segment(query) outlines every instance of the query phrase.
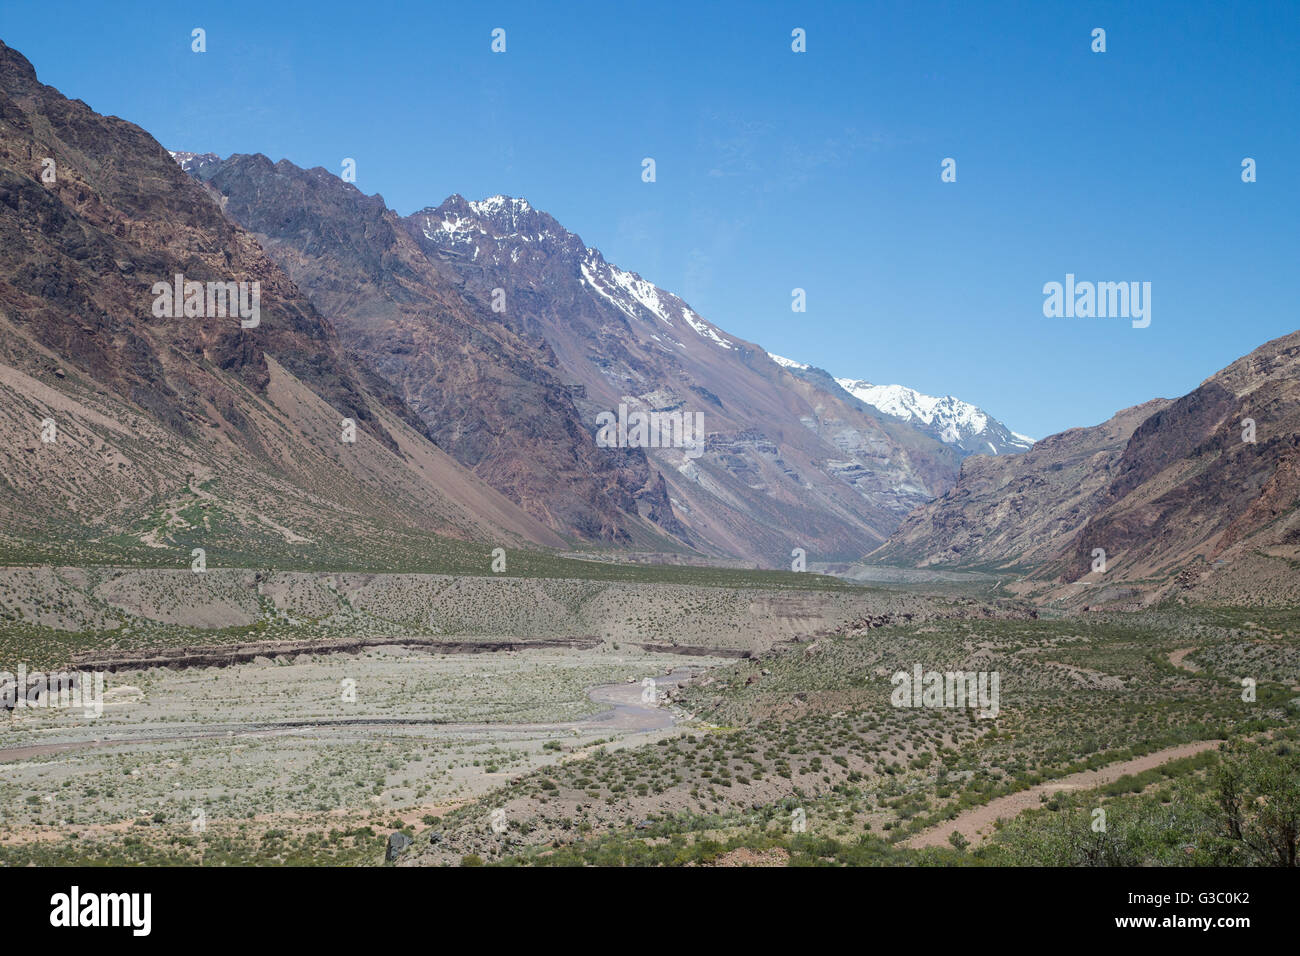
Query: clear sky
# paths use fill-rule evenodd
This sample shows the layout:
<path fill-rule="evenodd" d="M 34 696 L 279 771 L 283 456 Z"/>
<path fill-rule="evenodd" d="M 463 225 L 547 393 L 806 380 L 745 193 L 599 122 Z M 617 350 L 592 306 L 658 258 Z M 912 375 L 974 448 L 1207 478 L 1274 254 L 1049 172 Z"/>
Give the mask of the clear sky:
<path fill-rule="evenodd" d="M 728 332 L 838 374 L 960 396 L 1033 437 L 1104 420 L 1120 408 L 1158 396 L 1175 397 L 1266 340 L 1300 328 L 1300 3 L 1286 2 L 763 3 L 359 2 L 155 3 L 4 0 L 0 37 L 32 60 L 41 79 L 98 110 L 137 122 L 170 149 L 252 153 L 338 171 L 345 156 L 357 161 L 357 186 L 405 214 L 459 192 L 472 200 L 498 193 L 526 197 L 617 263 L 673 291 Z M 1042 285 L 1068 273 L 1082 280 L 1151 282 L 1151 325 L 1137 330 L 1125 319 L 1044 318 Z M 1256 159 L 1258 182 L 1241 182 L 1242 158 Z M 206 29 L 207 53 L 190 52 L 194 27 Z M 806 29 L 807 53 L 791 52 L 791 30 Z M 491 53 L 491 30 L 506 29 L 506 53 Z M 642 182 L 642 158 L 656 159 L 657 182 Z M 1106 53 L 1092 53 L 1092 29 L 1106 29 Z M 789 308 L 794 287 L 806 289 L 807 312 Z M 940 182 L 945 157 L 957 162 L 957 182 Z"/>

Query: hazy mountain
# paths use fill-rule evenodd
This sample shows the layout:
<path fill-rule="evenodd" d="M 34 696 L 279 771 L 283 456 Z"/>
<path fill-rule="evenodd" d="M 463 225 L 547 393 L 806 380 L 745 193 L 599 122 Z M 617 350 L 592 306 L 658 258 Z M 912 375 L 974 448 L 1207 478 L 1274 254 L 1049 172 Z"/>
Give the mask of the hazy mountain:
<path fill-rule="evenodd" d="M 1034 440 L 1014 432 L 976 406 L 951 396 L 937 397 L 926 395 L 904 386 L 894 385 L 874 385 L 865 381 L 840 378 L 836 382 L 856 398 L 904 421 L 969 454 L 1011 454 L 1023 452 L 1032 446 Z"/>

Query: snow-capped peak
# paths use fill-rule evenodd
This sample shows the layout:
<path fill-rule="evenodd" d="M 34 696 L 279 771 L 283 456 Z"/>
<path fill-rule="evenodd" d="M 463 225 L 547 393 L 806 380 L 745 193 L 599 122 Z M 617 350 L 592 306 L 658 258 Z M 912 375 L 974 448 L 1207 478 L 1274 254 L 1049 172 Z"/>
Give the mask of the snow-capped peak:
<path fill-rule="evenodd" d="M 502 247 L 502 254 L 517 262 L 524 247 L 516 244 L 538 244 L 551 241 L 561 241 L 568 235 L 552 218 L 536 209 L 525 199 L 498 194 L 475 202 L 455 193 L 436 208 L 429 207 L 415 214 L 425 238 L 431 241 L 450 245 L 477 260 L 480 253 L 494 244 Z"/>
<path fill-rule="evenodd" d="M 557 261 L 572 261 L 578 268 L 581 283 L 635 321 L 652 326 L 651 338 L 663 345 L 665 339 L 676 349 L 686 349 L 690 336 L 682 336 L 683 325 L 711 345 L 730 351 L 738 347 L 675 295 L 660 288 L 634 272 L 621 269 L 606 261 L 597 249 L 582 244 L 580 238 L 565 229 L 548 214 L 531 206 L 527 200 L 498 194 L 479 201 L 468 201 L 457 193 L 436 209 L 425 209 L 415 215 L 425 239 L 478 261 L 481 253 L 486 261 L 515 265 L 524 260 L 548 263 L 554 269 Z M 541 247 L 535 257 L 529 247 Z"/>
<path fill-rule="evenodd" d="M 488 217 L 494 216 L 500 212 L 507 209 L 514 214 L 526 213 L 533 210 L 526 199 L 509 197 L 498 194 L 479 201 L 468 201 L 469 208 L 477 215 Z"/>
<path fill-rule="evenodd" d="M 187 151 L 178 151 L 168 150 L 169 155 L 186 173 L 193 173 L 207 166 L 220 163 L 220 159 L 214 152 L 198 153 Z"/>
<path fill-rule="evenodd" d="M 852 396 L 888 415 L 913 424 L 947 444 L 955 445 L 970 453 L 989 451 L 993 454 L 1025 451 L 1033 444 L 1033 440 L 1013 432 L 976 406 L 950 395 L 941 397 L 931 396 L 902 385 L 876 385 L 863 380 L 836 377 L 837 384 Z"/>
<path fill-rule="evenodd" d="M 978 433 L 988 426 L 988 417 L 977 407 L 950 396 L 938 397 L 926 395 L 906 386 L 898 385 L 874 385 L 865 381 L 838 377 L 835 382 L 855 397 L 889 414 L 907 421 L 916 419 L 928 425 L 940 418 L 956 426 L 965 426 Z"/>
<path fill-rule="evenodd" d="M 932 396 L 903 385 L 876 385 L 864 380 L 838 377 L 833 380 L 852 397 L 890 416 L 906 422 L 921 431 L 968 454 L 998 454 L 1023 452 L 1033 445 L 1033 439 L 1014 432 L 976 406 L 950 395 L 941 397 Z M 808 371 L 812 366 L 769 352 L 768 357 L 786 369 Z"/>

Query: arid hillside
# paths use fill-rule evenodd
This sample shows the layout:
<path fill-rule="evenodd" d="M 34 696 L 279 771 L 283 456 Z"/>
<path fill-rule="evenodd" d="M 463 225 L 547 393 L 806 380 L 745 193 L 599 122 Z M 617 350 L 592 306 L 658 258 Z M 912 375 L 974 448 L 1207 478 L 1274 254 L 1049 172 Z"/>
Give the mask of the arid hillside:
<path fill-rule="evenodd" d="M 1177 401 L 1156 400 L 1123 412 L 1099 427 L 1073 430 L 1040 441 L 1023 457 L 967 459 L 956 488 L 913 513 L 872 559 L 928 567 L 998 567 L 1029 571 L 1025 590 L 1075 605 L 1138 605 L 1170 597 L 1214 603 L 1294 604 L 1300 601 L 1300 332 L 1271 341 L 1219 372 Z"/>

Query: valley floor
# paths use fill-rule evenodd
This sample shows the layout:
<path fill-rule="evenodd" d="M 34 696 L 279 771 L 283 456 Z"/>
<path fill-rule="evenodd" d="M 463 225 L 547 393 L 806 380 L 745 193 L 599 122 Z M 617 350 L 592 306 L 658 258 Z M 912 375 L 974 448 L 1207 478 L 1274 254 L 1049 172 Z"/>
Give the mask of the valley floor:
<path fill-rule="evenodd" d="M 1231 831 L 1216 807 L 1226 779 L 1245 789 L 1283 787 L 1244 802 L 1244 831 L 1269 825 L 1249 808 L 1300 800 L 1296 715 L 1300 706 L 1300 611 L 1182 609 L 1050 619 L 991 617 L 869 620 L 763 644 L 749 657 L 734 657 L 735 636 L 715 656 L 668 654 L 602 636 L 580 646 L 451 653 L 399 643 L 258 657 L 225 666 L 123 668 L 107 675 L 104 715 L 93 721 L 72 710 L 19 710 L 0 724 L 0 863 L 381 864 L 388 833 L 399 829 L 415 839 L 398 864 L 659 864 L 669 865 L 1219 863 L 1274 863 Z M 898 706 L 894 674 L 926 671 L 998 674 L 996 716 L 957 706 Z"/>

